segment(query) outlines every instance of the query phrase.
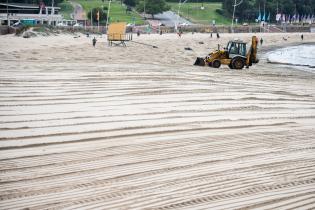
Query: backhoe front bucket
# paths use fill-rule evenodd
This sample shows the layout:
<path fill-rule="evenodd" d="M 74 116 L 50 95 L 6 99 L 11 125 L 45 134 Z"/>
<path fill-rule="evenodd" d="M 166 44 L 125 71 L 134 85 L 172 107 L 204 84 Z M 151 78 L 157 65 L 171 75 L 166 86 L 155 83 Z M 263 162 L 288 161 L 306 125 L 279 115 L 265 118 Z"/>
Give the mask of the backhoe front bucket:
<path fill-rule="evenodd" d="M 195 61 L 194 65 L 201 66 L 205 66 L 205 62 L 204 58 L 197 57 L 196 61 Z"/>

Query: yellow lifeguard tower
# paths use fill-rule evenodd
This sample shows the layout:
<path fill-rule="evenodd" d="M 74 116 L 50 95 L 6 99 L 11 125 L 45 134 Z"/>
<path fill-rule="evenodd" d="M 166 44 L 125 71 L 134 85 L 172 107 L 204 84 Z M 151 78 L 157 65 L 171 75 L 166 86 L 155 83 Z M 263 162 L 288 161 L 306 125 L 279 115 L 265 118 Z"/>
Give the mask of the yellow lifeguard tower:
<path fill-rule="evenodd" d="M 125 22 L 118 22 L 116 23 L 111 23 L 108 28 L 107 37 L 109 45 L 110 46 L 112 46 L 114 44 L 116 46 L 121 45 L 125 47 L 126 47 L 125 41 L 131 41 L 132 39 L 132 34 L 126 34 L 126 27 L 127 27 Z M 114 43 L 117 42 L 119 43 Z"/>

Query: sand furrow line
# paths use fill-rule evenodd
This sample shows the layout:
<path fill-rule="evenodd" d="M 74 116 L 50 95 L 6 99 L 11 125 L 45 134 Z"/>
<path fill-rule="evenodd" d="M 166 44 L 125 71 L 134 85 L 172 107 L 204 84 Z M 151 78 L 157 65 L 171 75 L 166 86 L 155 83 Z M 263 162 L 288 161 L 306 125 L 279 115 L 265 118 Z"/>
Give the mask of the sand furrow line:
<path fill-rule="evenodd" d="M 261 188 L 265 190 L 266 190 L 266 187 Z M 307 181 L 305 182 L 310 182 L 308 181 Z M 269 186 L 268 190 L 270 188 Z M 276 188 L 278 188 L 277 186 Z M 132 189 L 134 189 L 133 187 Z M 227 192 L 229 192 L 228 190 Z M 274 188 L 274 187 L 273 186 L 273 188 Z M 236 189 L 237 189 L 237 188 L 236 187 Z"/>
<path fill-rule="evenodd" d="M 203 167 L 204 163 L 199 163 L 201 164 L 195 165 L 197 164 L 186 167 L 188 166 L 181 167 L 177 167 L 170 169 L 166 169 L 166 170 L 162 168 L 161 170 L 156 170 L 159 171 L 161 174 L 162 170 L 165 170 L 166 173 L 172 172 L 173 171 L 177 173 L 180 174 L 180 172 L 176 172 L 179 169 L 183 170 L 187 169 L 186 170 L 190 168 L 193 169 L 195 174 L 201 173 L 205 170 L 204 174 L 205 173 L 209 172 Z M 268 170 L 266 172 L 262 171 L 261 172 L 261 167 L 267 167 L 268 165 L 269 164 L 264 164 L 267 166 L 256 166 L 254 167 L 259 167 L 257 173 L 256 171 L 252 172 L 250 172 L 250 167 L 247 167 L 239 169 L 237 170 L 243 170 L 248 168 L 248 171 L 245 173 L 252 173 L 255 177 L 255 175 L 260 175 L 262 174 L 264 176 Z M 216 169 L 223 172 L 221 173 L 226 174 L 228 169 L 222 171 L 222 164 Z M 124 179 L 128 179 L 128 177 L 132 177 L 131 175 L 125 176 L 123 174 L 122 178 Z M 156 174 L 157 176 L 157 173 L 153 172 L 155 173 L 148 172 L 147 174 L 151 176 Z M 295 162 L 289 161 L 288 164 L 296 165 L 297 166 L 296 164 L 292 164 Z M 9 188 L 9 184 L 4 184 L 4 186 L 6 185 L 7 187 L 5 188 Z M 215 170 L 215 168 L 212 163 L 212 170 Z M 83 177 L 81 172 L 80 176 L 80 179 L 84 178 Z M 47 185 L 46 181 L 42 183 L 44 183 L 44 187 Z M 193 174 L 193 171 L 190 170 L 189 174 Z M 71 180 L 72 182 L 74 179 L 75 178 L 70 178 L 69 181 Z M 233 171 L 234 173 L 236 172 L 231 169 L 232 171 L 231 172 L 233 176 Z M 217 180 L 214 178 L 218 175 L 216 175 L 211 179 Z M 85 173 L 88 175 L 92 173 L 90 172 Z M 210 163 L 207 163 L 207 165 L 211 165 L 211 161 Z M 83 186 L 90 186 L 85 184 L 84 184 Z M 303 162 L 304 161 L 300 160 L 302 163 L 303 165 Z M 13 184 L 14 187 L 15 185 L 15 183 L 11 183 Z M 65 181 L 65 183 L 68 183 L 68 181 Z M 101 185 L 104 182 L 100 182 Z M 105 182 L 108 184 L 111 182 Z M 139 175 L 135 174 L 136 177 Z M 226 163 L 229 165 L 230 165 L 230 163 Z M 128 169 L 126 172 L 128 173 Z M 37 182 L 39 181 L 34 180 Z M 56 184 L 55 180 L 54 183 Z M 255 164 L 255 162 L 252 163 Z M 116 175 L 118 174 L 116 173 L 115 173 Z M 53 178 L 56 179 L 56 178 L 57 177 Z M 47 178 L 44 179 L 47 180 Z M 22 186 L 21 183 L 20 186 Z M 39 184 L 38 182 L 37 185 Z"/>
<path fill-rule="evenodd" d="M 54 173 L 61 173 L 62 170 L 69 172 L 75 170 L 77 164 L 79 171 L 82 168 L 88 169 L 93 165 L 98 165 L 102 163 L 103 167 L 105 162 L 98 160 L 106 158 L 106 162 L 110 162 L 112 164 L 107 164 L 107 167 L 111 167 L 116 166 L 127 164 L 134 164 L 138 163 L 151 161 L 153 162 L 167 160 L 162 158 L 155 158 L 161 156 L 166 155 L 168 156 L 168 160 L 182 158 L 193 157 L 197 160 L 199 157 L 214 161 L 220 161 L 239 160 L 245 159 L 249 160 L 252 158 L 263 157 L 272 155 L 287 154 L 301 152 L 305 151 L 310 153 L 313 148 L 307 148 L 303 149 L 286 151 L 278 149 L 271 152 L 263 152 L 261 153 L 257 152 L 257 148 L 261 148 L 261 146 L 259 145 L 249 147 L 239 148 L 237 152 L 233 151 L 238 149 L 234 145 L 232 150 L 225 149 L 224 155 L 220 155 L 223 148 L 219 147 L 221 151 L 216 151 L 212 147 L 208 147 L 204 144 L 202 148 L 197 150 L 194 147 L 190 150 L 185 148 L 185 147 L 180 150 L 172 148 L 171 150 L 163 148 L 158 154 L 156 149 L 154 154 L 150 155 L 151 151 L 143 153 L 137 152 L 137 155 L 133 157 L 132 154 L 128 154 L 128 153 L 124 156 L 103 156 L 86 160 L 86 161 L 81 157 L 79 161 L 73 162 L 73 161 L 65 163 L 57 164 L 53 164 L 46 166 L 40 166 L 40 168 L 37 166 L 33 166 L 29 168 L 23 168 L 21 169 L 17 168 L 10 170 L 1 170 L 0 177 L 3 182 L 3 177 L 9 177 L 12 179 L 18 179 L 17 177 L 20 173 L 25 180 L 29 176 L 33 176 L 33 177 L 40 176 L 41 172 L 45 173 L 50 167 L 55 168 Z M 34 176 L 31 172 L 36 169 L 36 175 Z M 243 151 L 242 155 L 238 154 Z M 179 153 L 181 155 L 173 155 Z M 28 175 L 24 176 L 26 172 Z M 209 155 L 210 150 L 211 154 Z"/>
<path fill-rule="evenodd" d="M 68 153 L 75 151 L 87 151 L 97 149 L 92 145 L 97 142 L 97 148 L 106 148 L 114 146 L 121 146 L 129 144 L 129 137 L 125 137 L 114 140 L 102 140 L 99 138 L 90 139 L 86 142 L 80 142 L 80 144 L 66 144 L 45 146 L 41 146 L 35 151 L 31 148 L 3 150 L 1 153 L 5 158 L 1 159 L 10 159 L 19 157 L 36 156 L 46 154 Z M 133 139 L 132 144 L 140 144 L 144 142 L 150 143 L 155 142 L 159 140 L 164 143 L 169 139 L 176 140 L 180 140 L 190 138 L 201 138 L 205 137 L 209 138 L 209 132 L 202 132 L 198 131 L 197 133 L 193 132 L 171 133 L 147 136 L 138 136 L 137 139 Z M 279 147 L 282 143 L 279 139 L 282 135 L 278 136 L 276 133 L 272 133 L 270 129 L 268 129 L 267 133 L 263 135 L 262 133 L 255 133 L 254 135 L 260 136 L 260 138 L 264 137 L 270 141 L 273 141 L 273 145 L 278 145 Z M 247 129 L 242 132 L 238 131 L 239 134 L 226 139 L 231 142 L 231 138 L 236 137 L 234 139 L 249 139 L 253 138 L 253 133 L 249 133 Z M 301 136 L 298 138 L 306 139 L 310 139 L 314 135 L 313 130 L 304 130 L 299 131 L 295 130 L 293 133 Z M 222 139 L 220 140 L 224 141 L 223 135 L 227 134 L 224 132 L 216 132 L 212 131 L 211 135 L 212 135 L 211 139 L 215 138 L 217 140 Z M 297 137 L 293 135 L 293 138 L 290 135 L 285 138 L 291 141 L 295 141 Z M 286 132 L 282 134 L 293 132 L 286 129 L 282 131 L 278 130 L 277 132 Z M 267 136 L 267 134 L 270 134 L 274 137 Z M 282 145 L 287 147 L 287 144 Z M 278 139 L 274 139 L 276 136 Z"/>
<path fill-rule="evenodd" d="M 201 131 L 232 130 L 244 129 L 257 131 L 266 129 L 269 127 L 279 126 L 286 127 L 291 127 L 298 124 L 292 121 L 274 120 L 271 122 L 268 120 L 259 120 L 254 124 L 253 122 L 241 121 L 208 122 L 203 124 L 195 122 L 189 123 L 174 123 L 170 124 L 160 123 L 150 126 L 145 123 L 143 125 L 126 127 L 121 127 L 124 123 L 112 124 L 106 129 L 99 128 L 98 130 L 89 130 L 94 128 L 86 128 L 86 131 L 66 132 L 59 129 L 54 129 L 51 134 L 46 134 L 45 131 L 36 135 L 24 136 L 23 133 L 15 135 L 11 137 L 4 137 L 0 138 L 2 142 L 2 146 L 0 150 L 6 150 L 20 148 L 25 148 L 53 145 L 85 142 L 95 140 L 103 140 L 126 137 L 129 136 L 144 136 L 153 135 L 161 133 L 173 133 L 190 132 Z M 85 136 L 89 136 L 91 138 L 85 138 Z M 60 139 L 61 136 L 65 138 Z M 310 123 L 315 120 L 311 120 Z"/>

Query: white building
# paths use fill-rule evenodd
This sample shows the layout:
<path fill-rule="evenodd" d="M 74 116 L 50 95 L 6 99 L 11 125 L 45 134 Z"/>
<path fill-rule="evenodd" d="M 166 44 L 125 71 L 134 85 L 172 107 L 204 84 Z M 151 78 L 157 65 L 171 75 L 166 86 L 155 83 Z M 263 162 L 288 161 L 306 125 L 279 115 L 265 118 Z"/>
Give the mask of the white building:
<path fill-rule="evenodd" d="M 27 20 L 34 20 L 35 24 L 45 24 L 56 25 L 56 23 L 62 21 L 63 19 L 62 15 L 59 15 L 60 7 L 42 6 L 34 4 L 11 3 L 0 3 L 0 25 L 10 25 L 18 21 Z"/>

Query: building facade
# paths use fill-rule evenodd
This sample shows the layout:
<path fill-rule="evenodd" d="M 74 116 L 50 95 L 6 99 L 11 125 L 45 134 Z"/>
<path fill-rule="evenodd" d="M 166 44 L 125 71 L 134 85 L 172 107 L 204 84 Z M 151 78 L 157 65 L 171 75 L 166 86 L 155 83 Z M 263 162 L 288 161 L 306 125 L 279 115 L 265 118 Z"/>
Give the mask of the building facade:
<path fill-rule="evenodd" d="M 37 24 L 44 24 L 55 25 L 59 22 L 63 20 L 63 16 L 59 14 L 60 10 L 60 7 L 44 6 L 46 5 L 40 4 L 42 5 L 30 4 L 15 3 L 9 2 L 11 3 L 0 3 L 0 25 L 11 25 L 15 23 L 16 22 L 24 20 L 32 20 Z"/>

